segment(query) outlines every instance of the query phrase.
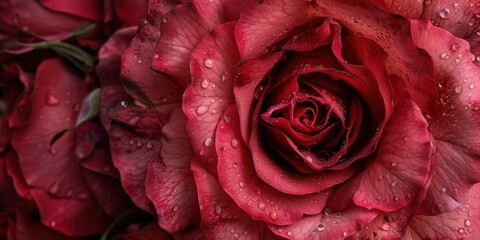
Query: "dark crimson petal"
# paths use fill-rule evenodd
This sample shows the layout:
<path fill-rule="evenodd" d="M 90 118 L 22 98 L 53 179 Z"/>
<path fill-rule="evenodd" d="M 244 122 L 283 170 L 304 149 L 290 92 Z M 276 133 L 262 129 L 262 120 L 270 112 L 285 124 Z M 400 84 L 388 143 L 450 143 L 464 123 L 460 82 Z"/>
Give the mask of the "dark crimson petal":
<path fill-rule="evenodd" d="M 202 38 L 211 31 L 195 10 L 193 4 L 183 4 L 177 6 L 170 12 L 163 17 L 161 27 L 161 34 L 157 47 L 154 52 L 154 58 L 152 64 L 152 68 L 167 76 L 176 80 L 180 85 L 185 86 L 191 83 L 191 78 L 189 66 L 190 62 L 190 55 L 192 51 Z"/>
<path fill-rule="evenodd" d="M 41 5 L 38 1 L 22 0 L 5 0 L 0 5 L 0 12 L 3 18 L 8 18 L 4 19 L 11 24 L 15 23 L 13 18 L 18 17 L 18 21 L 19 27 L 25 30 L 35 36 L 45 40 L 55 40 L 64 39 L 70 37 L 77 28 L 89 22 L 87 19 L 52 11 Z"/>
<path fill-rule="evenodd" d="M 18 195 L 15 191 L 14 185 L 12 178 L 8 175 L 7 170 L 7 161 L 6 157 L 1 157 L 0 160 L 0 193 L 2 197 L 0 199 L 0 212 L 3 212 L 5 210 L 15 206 L 17 202 L 21 201 Z"/>
<path fill-rule="evenodd" d="M 124 89 L 120 84 L 120 78 L 119 78 L 121 59 L 121 54 L 135 35 L 138 27 L 131 27 L 127 28 L 123 28 L 114 33 L 102 47 L 99 51 L 99 62 L 96 67 L 95 71 L 100 81 L 101 86 L 100 105 L 100 118 L 104 128 L 108 131 L 112 120 L 108 116 L 110 109 L 112 108 L 122 100 L 127 99 Z"/>
<path fill-rule="evenodd" d="M 119 180 L 103 174 L 94 172 L 87 170 L 83 171 L 86 182 L 89 186 L 92 196 L 95 201 L 103 210 L 110 218 L 114 219 L 126 211 L 134 208 L 134 206 L 125 192 L 121 186 Z"/>
<path fill-rule="evenodd" d="M 251 153 L 242 139 L 239 127 L 239 120 L 237 107 L 233 104 L 226 109 L 224 116 L 228 117 L 229 121 L 222 120 L 217 128 L 216 133 L 216 142 L 215 144 L 218 156 L 218 172 L 219 180 L 223 188 L 236 203 L 241 208 L 245 211 L 255 220 L 260 220 L 270 223 L 282 225 L 293 223 L 297 221 L 305 214 L 317 214 L 322 210 L 330 192 L 329 190 L 322 191 L 308 195 L 300 196 L 289 195 L 279 191 L 269 186 L 260 179 L 256 174 L 252 161 Z"/>
<path fill-rule="evenodd" d="M 234 40 L 233 31 L 234 23 L 227 23 L 217 27 L 196 46 L 191 55 L 190 69 L 193 74 L 192 83 L 186 90 L 183 96 L 183 110 L 188 119 L 187 130 L 194 152 L 203 161 L 210 164 L 208 170 L 215 175 L 216 169 L 216 156 L 214 147 L 215 139 L 215 130 L 219 122 L 226 107 L 233 102 L 234 98 L 232 90 L 234 82 L 231 71 L 234 65 L 238 60 L 237 47 Z"/>
<path fill-rule="evenodd" d="M 58 198 L 40 190 L 34 189 L 32 192 L 33 197 L 39 209 L 42 223 L 68 236 L 87 236 L 101 233 L 107 229 L 111 222 L 111 219 L 107 217 L 104 212 L 99 209 L 97 204 L 94 200 L 91 195 L 84 195 L 79 199 Z"/>
<path fill-rule="evenodd" d="M 72 126 L 77 115 L 78 106 L 86 94 L 86 87 L 82 79 L 78 76 L 60 59 L 50 59 L 45 61 L 38 67 L 35 79 L 35 87 L 31 96 L 32 102 L 31 118 L 28 126 L 15 128 L 13 135 L 12 144 L 18 155 L 19 163 L 26 181 L 30 185 L 47 191 L 57 196 L 66 197 L 69 189 L 76 195 L 89 191 L 84 181 L 74 153 L 75 149 L 75 133 L 67 132 L 50 147 L 51 138 L 57 133 Z"/>
<path fill-rule="evenodd" d="M 200 161 L 194 160 L 192 164 L 192 170 L 194 174 L 195 180 L 197 186 L 202 218 L 202 226 L 205 230 L 207 236 L 212 239 L 281 239 L 273 234 L 266 226 L 264 222 L 260 221 L 255 221 L 241 209 L 237 205 L 224 191 L 217 179 L 202 167 Z"/>
<path fill-rule="evenodd" d="M 99 147 L 87 158 L 86 159 L 82 159 L 80 163 L 85 168 L 91 171 L 110 176 L 111 177 L 117 179 L 119 179 L 119 174 L 117 170 L 113 165 L 113 163 L 111 159 L 110 150 L 111 149 Z"/>
<path fill-rule="evenodd" d="M 189 140 L 185 128 L 187 120 L 180 108 L 173 110 L 169 120 L 162 129 L 162 136 L 160 156 L 151 160 L 147 167 L 147 173 L 145 181 L 147 195 L 152 202 L 156 209 L 158 217 L 158 222 L 161 227 L 171 233 L 183 230 L 199 222 L 199 212 L 198 205 L 194 204 L 197 200 L 195 183 L 190 169 L 190 165 L 193 155 Z"/>
<path fill-rule="evenodd" d="M 332 20 L 328 19 L 319 27 L 312 30 L 308 30 L 299 34 L 295 36 L 281 47 L 286 50 L 300 52 L 306 52 L 311 51 L 321 46 L 332 43 L 332 39 L 340 32 L 340 25 Z"/>
<path fill-rule="evenodd" d="M 168 120 L 168 116 L 163 116 L 154 111 L 133 106 L 130 106 L 124 109 L 117 109 L 112 114 L 112 118 L 119 122 L 112 123 L 109 134 L 110 140 L 110 148 L 114 165 L 119 170 L 123 187 L 134 203 L 143 210 L 154 213 L 154 209 L 146 195 L 145 188 L 145 180 L 147 172 L 147 165 L 150 160 L 157 158 L 158 150 L 160 147 L 161 130 L 165 121 Z"/>
<path fill-rule="evenodd" d="M 114 237 L 113 240 L 172 240 L 173 238 L 166 231 L 162 229 L 155 223 L 150 223 L 148 224 L 140 227 L 140 229 L 131 232 L 123 235 Z"/>
<path fill-rule="evenodd" d="M 239 48 L 241 59 L 248 59 L 264 55 L 272 51 L 275 45 L 282 41 L 293 37 L 299 27 L 308 23 L 313 19 L 312 14 L 313 6 L 309 5 L 308 1 L 283 0 L 279 1 L 271 0 L 266 0 L 247 11 L 243 12 L 236 24 L 235 34 Z"/>
<path fill-rule="evenodd" d="M 384 134 L 383 139 L 378 145 L 378 149 L 369 166 L 359 175 L 347 184 L 353 187 L 352 191 L 354 191 L 353 201 L 359 206 L 369 209 L 377 209 L 387 212 L 398 209 L 409 204 L 419 191 L 425 187 L 430 171 L 432 148 L 430 135 L 427 127 L 428 125 L 419 108 L 407 94 L 399 95 L 399 101 L 390 119 L 387 130 Z"/>
<path fill-rule="evenodd" d="M 408 20 L 380 11 L 371 11 L 371 4 L 360 5 L 359 2 L 351 0 L 343 1 L 328 0 L 326 1 L 317 1 L 318 7 L 311 13 L 324 17 L 331 17 L 354 34 L 373 40 L 388 54 L 387 67 L 391 74 L 400 76 L 406 80 L 407 86 L 412 97 L 424 112 L 431 113 L 435 111 L 438 97 L 436 93 L 431 91 L 435 84 L 432 72 L 432 64 L 428 55 L 423 52 L 418 50 L 411 40 Z M 365 57 L 377 53 L 371 52 L 370 54 L 364 55 Z M 358 46 L 356 50 L 362 51 Z M 384 68 L 378 65 L 376 68 Z M 372 57 L 371 60 L 378 61 Z"/>
<path fill-rule="evenodd" d="M 85 238 L 78 238 L 68 237 L 58 232 L 53 230 L 38 222 L 31 220 L 33 214 L 29 214 L 24 209 L 16 211 L 15 221 L 10 221 L 9 224 L 14 236 L 13 239 L 10 235 L 7 239 L 15 240 L 36 240 L 40 239 L 57 240 L 80 240 Z"/>
<path fill-rule="evenodd" d="M 480 145 L 479 137 L 480 125 L 480 99 L 478 69 L 471 61 L 472 55 L 468 50 L 468 44 L 465 40 L 454 37 L 448 32 L 440 28 L 435 27 L 427 21 L 412 21 L 412 36 L 416 45 L 429 53 L 435 65 L 435 79 L 438 79 L 438 88 L 431 91 L 438 91 L 440 95 L 438 110 L 435 115 L 427 116 L 430 120 L 429 129 L 435 140 L 434 144 L 436 149 L 433 156 L 435 163 L 432 182 L 421 210 L 421 213 L 426 215 L 437 214 L 450 211 L 460 206 L 465 200 L 472 185 L 480 181 L 480 164 L 478 160 Z M 450 47 L 454 44 L 458 44 L 459 48 L 455 51 Z M 441 57 L 447 54 L 452 58 Z M 435 44 L 431 43 L 435 38 Z"/>
<path fill-rule="evenodd" d="M 53 11 L 58 12 L 70 14 L 91 20 L 98 21 L 103 20 L 102 5 L 102 1 L 94 0 L 84 0 L 80 1 L 72 0 L 38 0 L 43 6 Z"/>
<path fill-rule="evenodd" d="M 453 211 L 437 215 L 431 216 L 417 215 L 413 217 L 409 224 L 405 235 L 405 239 L 477 239 L 480 231 L 480 201 L 478 201 L 480 194 L 480 184 L 477 183 L 471 187 L 465 202 Z"/>
<path fill-rule="evenodd" d="M 10 152 L 6 154 L 5 158 L 6 164 L 6 168 L 8 175 L 12 178 L 14 187 L 15 187 L 16 193 L 21 197 L 25 199 L 32 200 L 31 191 L 30 193 L 31 187 L 26 182 L 24 177 L 22 174 L 18 161 L 18 159 L 15 153 L 11 152 Z"/>
<path fill-rule="evenodd" d="M 113 0 L 113 5 L 118 16 L 124 21 L 126 25 L 135 26 L 138 24 L 139 20 L 143 18 L 147 15 L 147 11 L 149 2 L 148 0 Z"/>
<path fill-rule="evenodd" d="M 255 94 L 256 90 L 262 90 L 263 86 L 261 86 L 262 81 L 276 64 L 280 61 L 284 53 L 282 52 L 276 52 L 271 54 L 270 54 L 242 62 L 240 66 L 236 67 L 236 78 L 234 88 L 235 101 L 239 112 L 240 122 L 240 126 L 243 140 L 247 142 L 249 141 L 251 129 L 249 124 L 251 123 L 252 113 L 254 108 Z"/>
<path fill-rule="evenodd" d="M 159 15 L 154 14 L 156 9 L 152 7 L 146 22 L 140 26 L 138 32 L 125 50 L 122 55 L 121 74 L 121 79 L 125 87 L 125 91 L 135 100 L 144 105 L 152 106 L 161 113 L 168 113 L 174 108 L 177 103 L 181 102 L 181 97 L 183 89 L 179 84 L 156 72 L 151 69 L 151 63 L 160 55 L 154 55 L 154 51 L 160 36 L 160 27 L 162 20 Z"/>
<path fill-rule="evenodd" d="M 281 226 L 269 225 L 269 228 L 276 234 L 291 239 L 301 240 L 306 239 L 312 240 L 335 239 L 342 239 L 355 233 L 359 230 L 378 214 L 378 212 L 374 210 L 369 210 L 359 207 L 352 207 L 343 212 L 334 212 L 330 209 L 326 209 L 322 214 L 304 217 L 294 224 L 286 226 Z"/>

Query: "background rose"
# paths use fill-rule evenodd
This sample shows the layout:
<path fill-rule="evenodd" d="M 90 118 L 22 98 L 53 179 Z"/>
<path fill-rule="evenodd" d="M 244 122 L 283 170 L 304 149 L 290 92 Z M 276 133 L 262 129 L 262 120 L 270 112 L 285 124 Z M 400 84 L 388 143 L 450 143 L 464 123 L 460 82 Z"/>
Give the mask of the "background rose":
<path fill-rule="evenodd" d="M 403 236 L 429 239 L 475 237 L 478 203 L 474 199 L 478 191 L 477 136 L 477 71 L 467 42 L 425 21 L 412 21 L 389 14 L 365 1 L 329 2 L 303 1 L 270 1 L 233 3 L 226 1 L 198 1 L 182 4 L 172 1 L 151 1 L 148 18 L 122 56 L 122 80 L 130 99 L 121 101 L 111 114 L 115 121 L 109 131 L 114 161 L 122 177 L 122 183 L 134 202 L 143 209 L 157 213 L 160 226 L 172 233 L 193 231 L 199 223 L 208 238 L 217 239 L 236 237 L 253 238 L 269 238 L 280 237 L 302 239 L 342 238 L 347 236 L 389 239 Z M 291 140 L 321 112 L 322 105 L 337 111 L 336 116 L 346 127 L 332 136 L 342 136 L 341 141 L 332 137 L 317 139 L 336 143 L 337 148 L 322 160 L 298 142 L 311 140 L 311 135 Z M 312 76 L 322 80 L 320 86 L 309 87 L 318 92 L 304 91 Z M 305 115 L 288 115 L 288 111 L 304 110 Z M 307 78 L 296 83 L 290 79 L 299 76 Z M 314 107 L 302 107 L 302 101 L 313 103 Z M 301 160 L 291 158 L 293 151 Z M 323 101 L 311 97 L 320 95 Z M 301 146 L 297 152 L 293 144 Z"/>

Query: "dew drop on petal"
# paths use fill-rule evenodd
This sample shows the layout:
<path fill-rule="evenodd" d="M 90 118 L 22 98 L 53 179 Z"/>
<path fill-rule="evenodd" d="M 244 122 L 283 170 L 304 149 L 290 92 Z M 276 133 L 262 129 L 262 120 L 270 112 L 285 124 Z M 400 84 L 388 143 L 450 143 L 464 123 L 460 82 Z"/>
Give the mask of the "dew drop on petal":
<path fill-rule="evenodd" d="M 271 211 L 270 213 L 270 217 L 272 220 L 276 220 L 278 217 L 278 215 L 276 211 Z"/>
<path fill-rule="evenodd" d="M 209 86 L 210 82 L 206 79 L 202 79 L 200 86 L 204 89 L 205 89 Z"/>
<path fill-rule="evenodd" d="M 476 86 L 472 83 L 472 84 L 469 85 L 469 88 L 472 89 Z"/>
<path fill-rule="evenodd" d="M 207 147 L 212 145 L 213 143 L 213 141 L 211 137 L 207 137 L 204 142 L 204 145 L 207 146 Z"/>
<path fill-rule="evenodd" d="M 451 11 L 447 8 L 443 9 L 441 9 L 439 13 L 439 16 L 444 19 L 447 18 L 450 12 Z"/>
<path fill-rule="evenodd" d="M 197 115 L 201 116 L 201 115 L 205 114 L 208 110 L 209 109 L 205 106 L 199 106 L 196 110 Z"/>
<path fill-rule="evenodd" d="M 465 226 L 470 227 L 471 225 L 471 221 L 469 219 L 465 219 L 464 222 Z"/>
<path fill-rule="evenodd" d="M 222 211 L 223 211 L 221 207 L 222 206 L 216 205 L 215 206 L 215 214 L 217 215 L 221 215 Z"/>
<path fill-rule="evenodd" d="M 320 232 L 324 231 L 326 229 L 325 225 L 321 224 L 317 226 L 317 230 Z"/>
<path fill-rule="evenodd" d="M 213 66 L 213 61 L 210 59 L 206 59 L 203 61 L 203 65 L 207 68 L 212 68 Z"/>
<path fill-rule="evenodd" d="M 234 138 L 234 139 L 231 140 L 231 145 L 233 148 L 237 148 L 238 146 L 238 140 Z"/>
<path fill-rule="evenodd" d="M 455 88 L 455 92 L 458 94 L 459 94 L 463 91 L 463 87 L 462 86 L 458 86 Z"/>
<path fill-rule="evenodd" d="M 46 104 L 51 105 L 49 106 L 54 106 L 58 105 L 59 101 L 55 96 L 51 94 L 47 94 L 46 99 Z"/>
<path fill-rule="evenodd" d="M 258 203 L 257 207 L 261 210 L 265 210 L 266 208 L 265 203 L 261 202 L 259 203 Z"/>

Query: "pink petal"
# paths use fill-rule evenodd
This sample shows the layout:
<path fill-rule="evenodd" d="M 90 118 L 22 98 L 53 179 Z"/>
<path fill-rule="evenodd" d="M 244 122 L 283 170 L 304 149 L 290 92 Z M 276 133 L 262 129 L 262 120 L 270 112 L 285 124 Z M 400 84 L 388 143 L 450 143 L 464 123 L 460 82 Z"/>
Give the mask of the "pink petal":
<path fill-rule="evenodd" d="M 334 212 L 330 209 L 325 209 L 324 213 L 316 215 L 304 217 L 292 225 L 282 226 L 269 225 L 269 228 L 277 235 L 290 239 L 299 239 L 297 240 L 306 239 L 316 240 L 329 239 L 342 239 L 355 233 L 358 231 L 377 215 L 377 212 L 373 210 L 369 210 L 359 207 L 353 207 L 343 212 Z"/>
<path fill-rule="evenodd" d="M 430 90 L 434 88 L 435 82 L 432 76 L 432 64 L 428 55 L 418 51 L 412 42 L 409 32 L 409 22 L 405 19 L 396 17 L 381 11 L 371 11 L 371 5 L 363 6 L 352 0 L 342 1 L 337 1 L 330 0 L 326 1 L 317 1 L 318 6 L 314 14 L 320 17 L 330 17 L 334 19 L 344 27 L 355 33 L 356 35 L 373 40 L 377 44 L 387 53 L 387 68 L 390 74 L 401 76 L 407 80 L 407 88 L 413 98 L 424 112 L 431 113 L 436 106 L 437 94 Z M 362 24 L 357 24 L 360 20 Z M 354 49 L 361 50 L 361 48 L 355 48 Z"/>
<path fill-rule="evenodd" d="M 471 187 L 465 202 L 453 211 L 437 215 L 431 216 L 417 215 L 411 220 L 406 232 L 405 238 L 414 239 L 477 239 L 480 235 L 480 203 L 478 200 L 480 196 L 480 184 L 477 183 Z"/>
<path fill-rule="evenodd" d="M 223 188 L 215 177 L 206 171 L 198 160 L 192 162 L 192 167 L 198 191 L 199 201 L 201 209 L 202 219 L 202 225 L 209 239 L 270 239 L 278 239 L 266 226 L 264 222 L 252 220 L 250 216 L 241 210 L 233 200 L 225 193 Z"/>
<path fill-rule="evenodd" d="M 183 4 L 177 6 L 170 12 L 163 17 L 161 21 L 161 35 L 157 47 L 154 52 L 154 56 L 158 55 L 158 58 L 154 58 L 152 64 L 152 68 L 167 76 L 176 80 L 180 85 L 185 86 L 191 82 L 190 69 L 189 70 L 190 59 L 190 55 L 195 46 L 199 43 L 203 36 L 207 35 L 210 30 L 195 10 L 192 4 Z"/>
<path fill-rule="evenodd" d="M 270 223 L 282 225 L 296 222 L 305 214 L 317 214 L 322 210 L 330 192 L 329 190 L 319 192 L 308 195 L 300 196 L 289 195 L 279 191 L 269 186 L 256 176 L 250 151 L 241 138 L 237 108 L 232 104 L 225 112 L 224 116 L 230 116 L 229 121 L 222 121 L 217 128 L 215 144 L 218 156 L 218 173 L 220 182 L 226 192 L 232 197 L 239 207 L 245 211 L 255 220 L 260 220 Z"/>
<path fill-rule="evenodd" d="M 156 209 L 158 218 L 158 222 L 161 227 L 171 233 L 183 230 L 199 221 L 199 210 L 197 204 L 191 204 L 197 201 L 196 189 L 194 180 L 190 169 L 190 165 L 193 155 L 188 137 L 185 131 L 185 127 L 187 120 L 180 108 L 176 108 L 171 114 L 170 119 L 162 129 L 162 136 L 160 156 L 151 160 L 147 167 L 148 169 L 145 181 L 147 195 L 154 205 Z"/>
<path fill-rule="evenodd" d="M 412 21 L 412 36 L 415 43 L 430 54 L 435 65 L 434 79 L 438 79 L 437 88 L 431 91 L 439 91 L 440 97 L 436 114 L 427 116 L 430 120 L 429 130 L 435 139 L 435 146 L 434 159 L 435 163 L 432 182 L 421 210 L 424 215 L 437 214 L 453 210 L 461 205 L 465 200 L 469 190 L 473 184 L 480 181 L 480 166 L 478 160 L 480 145 L 479 137 L 480 123 L 480 98 L 478 74 L 478 69 L 471 61 L 472 55 L 468 50 L 468 44 L 465 40 L 456 38 L 445 30 L 435 27 L 426 21 Z M 459 48 L 455 50 L 450 47 L 457 43 Z"/>
<path fill-rule="evenodd" d="M 430 136 L 427 127 L 428 125 L 419 108 L 406 93 L 398 97 L 400 102 L 396 106 L 395 110 L 390 119 L 382 140 L 379 144 L 378 149 L 373 159 L 369 160 L 371 163 L 363 172 L 352 181 L 358 181 L 359 186 L 354 191 L 353 201 L 359 206 L 369 209 L 375 208 L 387 212 L 398 209 L 407 205 L 419 191 L 425 187 L 430 171 L 432 148 L 430 141 Z"/>
<path fill-rule="evenodd" d="M 306 25 L 313 19 L 311 12 L 313 6 L 309 6 L 308 1 L 299 1 L 289 0 L 273 1 L 267 0 L 260 3 L 248 11 L 243 12 L 237 23 L 235 30 L 235 34 L 239 48 L 241 59 L 248 59 L 260 56 L 271 52 L 279 47 L 283 41 L 289 39 L 298 32 L 297 31 Z"/>
<path fill-rule="evenodd" d="M 91 20 L 98 21 L 102 20 L 103 16 L 102 11 L 102 1 L 92 0 L 77 1 L 75 0 L 38 0 L 43 6 L 53 11 L 58 12 L 70 14 Z"/>
<path fill-rule="evenodd" d="M 192 82 L 186 90 L 183 96 L 183 110 L 188 118 L 187 129 L 187 133 L 190 138 L 194 152 L 205 162 L 211 163 L 209 169 L 211 173 L 216 173 L 216 158 L 214 146 L 212 146 L 215 141 L 215 130 L 227 106 L 234 101 L 233 90 L 234 77 L 231 71 L 234 65 L 238 60 L 238 53 L 234 50 L 237 48 L 234 40 L 233 31 L 234 23 L 227 23 L 217 27 L 198 44 L 191 54 L 190 68 L 193 75 Z"/>
<path fill-rule="evenodd" d="M 30 122 L 24 127 L 17 127 L 14 132 L 12 144 L 18 155 L 19 163 L 26 181 L 30 185 L 47 191 L 57 196 L 66 196 L 69 189 L 76 195 L 88 191 L 84 181 L 74 153 L 75 147 L 75 136 L 74 132 L 68 132 L 50 147 L 50 141 L 55 134 L 72 126 L 77 115 L 76 110 L 86 93 L 86 87 L 81 78 L 59 59 L 50 59 L 44 61 L 38 68 L 35 79 L 35 87 L 31 96 L 32 102 L 32 108 Z"/>
<path fill-rule="evenodd" d="M 153 106 L 160 112 L 167 113 L 174 107 L 172 104 L 180 103 L 183 88 L 173 81 L 151 69 L 152 62 L 159 57 L 158 53 L 154 55 L 154 51 L 160 36 L 160 26 L 162 23 L 161 17 L 152 12 L 146 22 L 140 26 L 136 35 L 122 54 L 121 75 L 121 79 L 125 87 L 125 91 L 135 100 L 144 105 Z"/>

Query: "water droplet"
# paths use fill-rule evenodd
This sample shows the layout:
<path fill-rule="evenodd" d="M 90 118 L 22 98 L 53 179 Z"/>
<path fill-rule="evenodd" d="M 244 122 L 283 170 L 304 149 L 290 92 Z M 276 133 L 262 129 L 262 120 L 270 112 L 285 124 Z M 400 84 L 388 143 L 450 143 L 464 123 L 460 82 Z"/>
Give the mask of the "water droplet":
<path fill-rule="evenodd" d="M 409 192 L 407 195 L 407 198 L 411 198 L 412 196 L 411 192 L 410 194 Z"/>
<path fill-rule="evenodd" d="M 453 45 L 452 43 L 451 49 L 454 51 L 458 50 L 459 46 L 459 44 L 455 43 Z"/>
<path fill-rule="evenodd" d="M 88 194 L 83 192 L 81 192 L 77 194 L 77 198 L 83 200 L 88 198 Z"/>
<path fill-rule="evenodd" d="M 207 137 L 204 142 L 204 145 L 207 146 L 207 147 L 212 145 L 213 143 L 213 141 L 211 137 Z"/>
<path fill-rule="evenodd" d="M 458 7 L 460 5 L 459 2 L 455 2 L 454 5 L 454 7 Z"/>
<path fill-rule="evenodd" d="M 343 237 L 347 237 L 348 235 L 348 233 L 346 232 L 344 232 L 342 233 Z"/>
<path fill-rule="evenodd" d="M 258 203 L 257 207 L 261 210 L 265 210 L 266 208 L 265 203 L 261 202 L 259 203 Z"/>
<path fill-rule="evenodd" d="M 465 229 L 464 228 L 460 228 L 459 227 L 458 232 L 462 234 L 465 233 Z"/>
<path fill-rule="evenodd" d="M 161 100 L 162 103 L 167 103 L 168 102 L 168 98 L 166 97 L 162 97 Z"/>
<path fill-rule="evenodd" d="M 139 148 L 143 146 L 143 143 L 141 141 L 137 141 L 136 147 L 137 146 Z"/>
<path fill-rule="evenodd" d="M 443 192 L 447 192 L 447 187 L 442 187 L 441 190 Z"/>
<path fill-rule="evenodd" d="M 293 232 L 289 231 L 287 233 L 288 236 L 292 236 L 293 234 Z"/>
<path fill-rule="evenodd" d="M 208 0 L 209 3 L 213 3 L 213 0 Z"/>
<path fill-rule="evenodd" d="M 465 219 L 464 222 L 465 226 L 470 227 L 471 225 L 471 221 L 469 219 Z"/>
<path fill-rule="evenodd" d="M 54 106 L 58 105 L 59 101 L 56 97 L 51 94 L 47 94 L 46 99 L 46 104 L 51 105 L 49 106 Z"/>
<path fill-rule="evenodd" d="M 242 188 L 246 186 L 245 185 L 244 182 L 239 182 L 239 186 Z"/>
<path fill-rule="evenodd" d="M 51 220 L 50 225 L 51 227 L 55 227 L 57 223 L 56 222 L 55 220 Z"/>
<path fill-rule="evenodd" d="M 270 213 L 270 217 L 272 220 L 276 220 L 278 217 L 278 215 L 276 211 L 271 211 Z"/>
<path fill-rule="evenodd" d="M 439 15 L 440 17 L 444 19 L 447 18 L 450 12 L 451 11 L 447 8 L 440 10 Z"/>
<path fill-rule="evenodd" d="M 126 100 L 120 102 L 120 106 L 122 106 L 124 108 L 128 107 L 128 101 L 124 101 Z"/>
<path fill-rule="evenodd" d="M 163 24 L 168 23 L 168 19 L 167 18 L 163 18 L 162 21 L 162 23 L 165 23 Z"/>
<path fill-rule="evenodd" d="M 446 59 L 448 55 L 448 53 L 446 52 L 444 52 L 440 54 L 440 58 L 442 59 Z"/>
<path fill-rule="evenodd" d="M 455 88 L 455 92 L 458 94 L 459 94 L 463 91 L 463 87 L 462 86 L 458 86 Z"/>
<path fill-rule="evenodd" d="M 149 149 L 153 148 L 153 144 L 149 142 L 146 143 L 146 148 Z"/>
<path fill-rule="evenodd" d="M 201 150 L 200 150 L 198 154 L 201 156 L 203 156 L 205 154 L 205 150 L 203 149 Z"/>
<path fill-rule="evenodd" d="M 469 88 L 472 89 L 476 86 L 472 83 L 472 84 L 469 85 Z"/>
<path fill-rule="evenodd" d="M 201 116 L 201 115 L 205 114 L 208 110 L 207 106 L 199 106 L 196 110 L 197 115 Z"/>
<path fill-rule="evenodd" d="M 230 76 L 231 75 L 227 72 L 224 72 L 221 77 L 221 81 L 223 82 L 227 80 Z"/>
<path fill-rule="evenodd" d="M 397 166 L 397 162 L 392 162 L 391 165 L 392 167 L 396 167 Z M 407 140 L 406 138 L 405 140 Z"/>
<path fill-rule="evenodd" d="M 176 205 L 174 205 L 172 210 L 175 212 L 178 211 L 179 207 Z"/>
<path fill-rule="evenodd" d="M 235 138 L 231 140 L 231 145 L 233 148 L 237 148 L 238 146 L 238 140 L 236 140 Z"/>
<path fill-rule="evenodd" d="M 210 59 L 206 59 L 203 61 L 203 65 L 207 68 L 212 68 L 213 66 L 213 61 Z"/>
<path fill-rule="evenodd" d="M 204 89 L 205 89 L 209 86 L 210 82 L 206 79 L 202 79 L 200 86 Z"/>
<path fill-rule="evenodd" d="M 232 166 L 233 168 L 237 168 L 238 166 L 238 164 L 237 163 L 233 163 Z"/>
<path fill-rule="evenodd" d="M 320 232 L 324 231 L 326 229 L 325 225 L 321 224 L 317 226 L 317 230 Z"/>
<path fill-rule="evenodd" d="M 215 214 L 217 215 L 221 215 L 222 211 L 223 211 L 221 207 L 222 206 L 216 205 L 215 208 Z"/>
<path fill-rule="evenodd" d="M 59 184 L 60 183 L 56 182 L 52 184 L 49 189 L 49 192 L 53 194 L 57 193 L 59 189 Z"/>
<path fill-rule="evenodd" d="M 392 187 L 394 187 L 399 183 L 397 181 L 393 181 L 391 184 Z"/>
<path fill-rule="evenodd" d="M 230 123 L 231 121 L 231 117 L 227 115 L 224 115 L 224 120 L 226 123 Z"/>

